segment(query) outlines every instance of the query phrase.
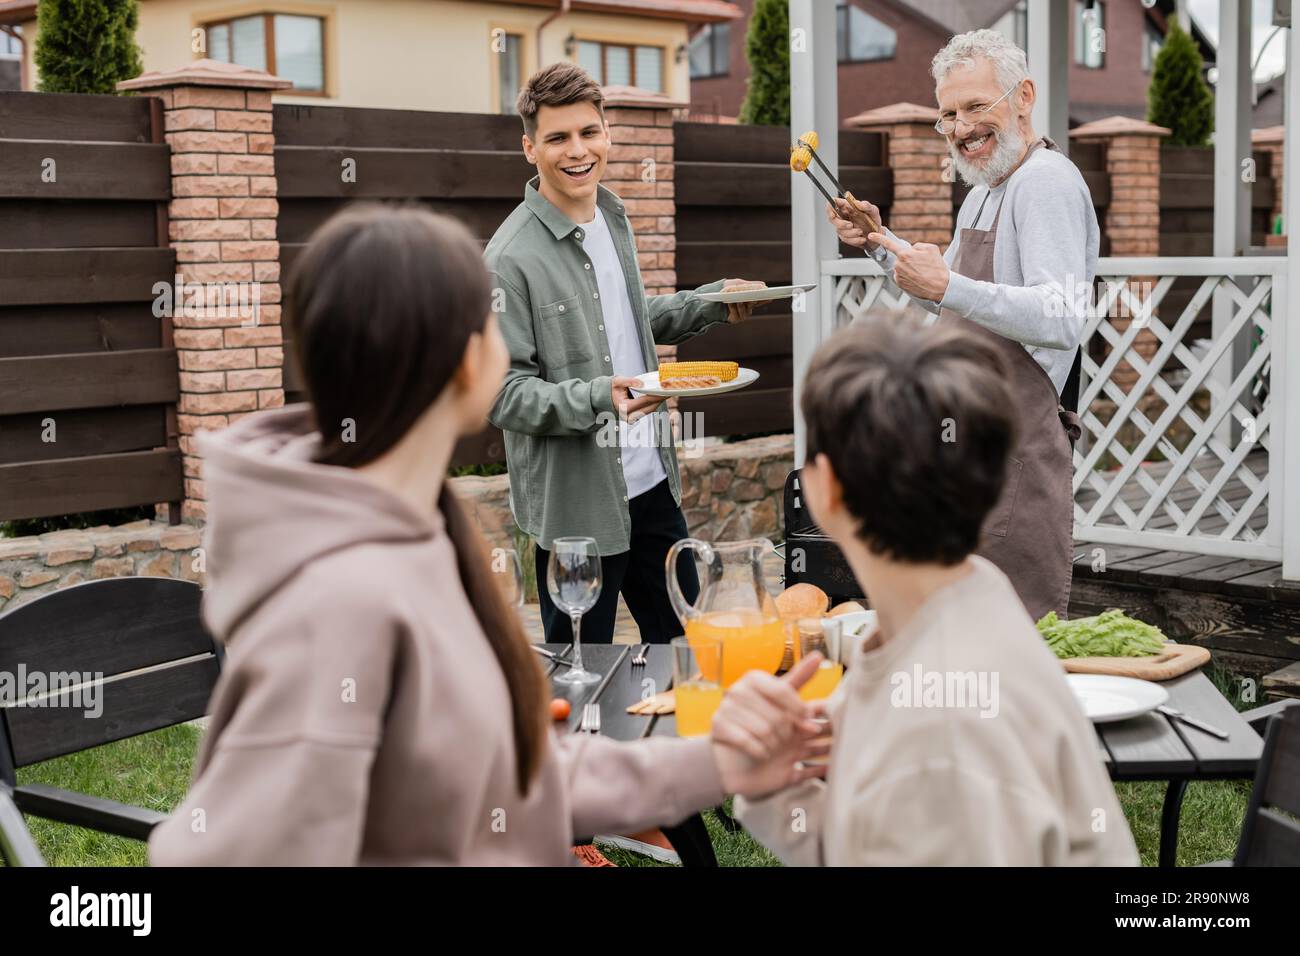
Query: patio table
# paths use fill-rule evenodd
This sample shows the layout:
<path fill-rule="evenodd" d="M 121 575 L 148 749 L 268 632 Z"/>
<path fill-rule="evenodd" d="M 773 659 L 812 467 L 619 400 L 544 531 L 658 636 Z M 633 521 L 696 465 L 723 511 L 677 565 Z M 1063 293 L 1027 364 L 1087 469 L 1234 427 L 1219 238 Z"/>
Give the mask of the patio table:
<path fill-rule="evenodd" d="M 1111 778 L 1117 781 L 1168 780 L 1162 814 L 1159 866 L 1175 866 L 1180 810 L 1187 783 L 1194 780 L 1253 779 L 1262 750 L 1262 739 L 1207 677 L 1198 670 L 1161 683 L 1169 693 L 1168 706 L 1229 733 L 1226 741 L 1156 712 L 1121 721 L 1096 726 L 1099 745 Z"/>
<path fill-rule="evenodd" d="M 571 713 L 564 723 L 567 732 L 578 732 L 584 705 L 594 701 L 599 704 L 601 717 L 600 734 L 616 740 L 629 741 L 663 733 L 675 737 L 675 719 L 670 715 L 665 718 L 628 714 L 626 708 L 638 700 L 669 688 L 672 678 L 671 648 L 667 645 L 650 645 L 647 649 L 647 664 L 633 667 L 630 662 L 641 645 L 605 644 L 584 644 L 582 648 L 583 667 L 602 675 L 601 682 L 575 687 L 558 683 L 553 679 L 566 668 L 543 659 L 544 670 L 551 681 L 552 696 L 571 701 Z M 695 814 L 675 826 L 663 826 L 662 830 L 677 851 L 684 866 L 718 866 L 702 816 Z M 567 659 L 572 645 L 551 643 L 540 646 Z"/>
<path fill-rule="evenodd" d="M 1161 780 L 1168 782 L 1162 813 L 1159 866 L 1175 866 L 1180 812 L 1187 784 L 1193 780 L 1253 779 L 1262 750 L 1262 739 L 1200 670 L 1161 683 L 1169 692 L 1169 706 L 1229 733 L 1225 741 L 1156 712 L 1113 723 L 1096 725 L 1099 750 L 1113 781 Z M 645 667 L 630 666 L 636 646 L 595 644 L 583 646 L 584 665 L 604 676 L 602 682 L 575 689 L 552 682 L 553 695 L 570 699 L 573 711 L 566 722 L 568 731 L 576 731 L 581 719 L 582 705 L 594 699 L 601 704 L 601 734 L 620 740 L 676 735 L 675 715 L 643 716 L 627 714 L 625 708 L 646 694 L 668 689 L 672 674 L 671 651 L 667 645 L 650 645 Z M 678 827 L 663 829 L 687 865 L 717 865 L 701 816 L 696 815 Z M 567 657 L 570 644 L 545 644 L 547 649 Z M 548 677 L 556 674 L 557 666 L 544 661 Z"/>

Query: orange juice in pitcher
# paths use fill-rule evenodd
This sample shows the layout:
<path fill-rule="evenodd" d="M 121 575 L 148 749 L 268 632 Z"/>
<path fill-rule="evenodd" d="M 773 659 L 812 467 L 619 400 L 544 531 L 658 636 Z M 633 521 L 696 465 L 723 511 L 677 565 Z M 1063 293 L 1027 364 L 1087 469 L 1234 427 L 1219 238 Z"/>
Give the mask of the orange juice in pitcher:
<path fill-rule="evenodd" d="M 721 640 L 724 650 L 722 684 L 728 687 L 749 670 L 761 670 L 768 673 L 776 673 L 784 653 L 784 629 L 779 617 L 765 617 L 761 610 L 741 609 L 707 612 L 687 622 L 685 627 L 687 639 L 693 642 L 699 638 L 709 637 Z"/>
<path fill-rule="evenodd" d="M 711 544 L 688 538 L 676 543 L 670 551 L 667 560 L 669 594 L 691 644 L 709 638 L 720 640 L 723 646 L 722 685 L 727 687 L 751 669 L 775 673 L 783 658 L 785 637 L 783 625 L 763 580 L 762 558 L 773 546 L 765 539 Z M 679 587 L 675 572 L 678 555 L 685 550 L 694 550 L 703 569 L 700 595 L 694 605 L 687 602 Z"/>

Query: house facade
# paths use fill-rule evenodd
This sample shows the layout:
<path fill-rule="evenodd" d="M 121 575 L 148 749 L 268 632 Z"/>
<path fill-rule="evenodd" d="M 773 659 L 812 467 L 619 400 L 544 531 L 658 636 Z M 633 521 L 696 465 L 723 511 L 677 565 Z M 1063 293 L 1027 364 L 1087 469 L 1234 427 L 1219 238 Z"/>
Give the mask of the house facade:
<path fill-rule="evenodd" d="M 471 112 L 513 112 L 514 97 L 523 79 L 542 65 L 569 59 L 587 68 L 604 85 L 634 85 L 665 94 L 679 102 L 689 101 L 688 40 L 691 27 L 737 19 L 741 8 L 725 0 L 356 0 L 257 2 L 222 0 L 141 0 L 137 36 L 146 72 L 171 70 L 205 57 L 271 71 L 294 82 L 294 88 L 276 95 L 276 102 Z M 0 2 L 0 23 L 20 26 L 27 65 L 24 88 L 35 89 L 39 77 L 31 59 L 37 34 L 36 2 Z"/>
<path fill-rule="evenodd" d="M 929 70 L 932 57 L 955 34 L 986 27 L 1000 31 L 1024 48 L 1026 44 L 1026 0 L 826 0 L 837 4 L 838 105 L 841 121 L 868 110 L 900 102 L 932 104 L 934 86 Z M 1173 0 L 1159 0 L 1149 5 L 1140 0 L 1060 0 L 1072 6 L 1068 85 L 1072 126 L 1115 114 L 1144 119 L 1150 71 L 1174 8 Z M 735 0 L 744 13 L 740 20 L 694 25 L 691 44 L 691 118 L 725 120 L 738 115 L 744 97 L 749 70 L 745 55 L 745 34 L 755 0 Z M 1213 47 L 1194 25 L 1193 32 L 1209 65 L 1214 60 Z M 1105 43 L 1084 41 L 1100 34 Z"/>

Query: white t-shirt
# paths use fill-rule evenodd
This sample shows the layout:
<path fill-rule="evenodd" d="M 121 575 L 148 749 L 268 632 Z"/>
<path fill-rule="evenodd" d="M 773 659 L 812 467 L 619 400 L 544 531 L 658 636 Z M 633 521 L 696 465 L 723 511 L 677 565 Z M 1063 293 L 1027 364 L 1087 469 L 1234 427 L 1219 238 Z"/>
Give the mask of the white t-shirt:
<path fill-rule="evenodd" d="M 610 230 L 601 210 L 597 206 L 595 220 L 581 224 L 583 231 L 583 248 L 591 260 L 600 296 L 600 307 L 614 375 L 633 377 L 645 374 L 647 370 L 643 357 L 639 333 L 622 268 Z M 633 424 L 620 423 L 621 460 L 629 499 L 651 490 L 667 477 L 655 438 L 655 425 L 659 415 L 645 415 Z"/>

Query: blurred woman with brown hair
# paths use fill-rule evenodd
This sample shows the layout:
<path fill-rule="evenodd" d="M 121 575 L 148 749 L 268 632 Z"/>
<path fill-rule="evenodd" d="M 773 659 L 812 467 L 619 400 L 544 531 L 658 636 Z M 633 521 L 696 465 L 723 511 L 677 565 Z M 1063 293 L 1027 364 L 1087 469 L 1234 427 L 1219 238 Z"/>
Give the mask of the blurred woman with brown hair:
<path fill-rule="evenodd" d="M 619 743 L 593 735 L 556 735 L 547 724 L 548 686 L 519 623 L 494 582 L 483 542 L 444 480 L 456 441 L 482 428 L 509 361 L 490 309 L 491 292 L 478 245 L 457 222 L 419 209 L 358 206 L 339 214 L 319 230 L 297 264 L 287 289 L 286 319 L 311 404 L 264 412 L 202 440 L 208 497 L 206 624 L 228 647 L 227 665 L 214 694 L 190 794 L 149 843 L 154 864 L 565 864 L 575 835 L 674 823 L 734 792 L 765 794 L 816 772 L 797 768 L 819 728 L 789 682 L 759 674 L 735 687 L 719 710 L 712 738 Z"/>

